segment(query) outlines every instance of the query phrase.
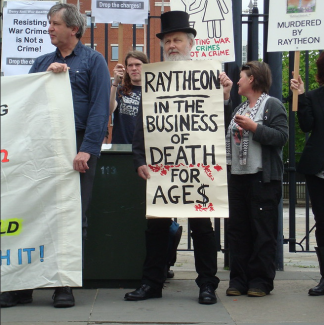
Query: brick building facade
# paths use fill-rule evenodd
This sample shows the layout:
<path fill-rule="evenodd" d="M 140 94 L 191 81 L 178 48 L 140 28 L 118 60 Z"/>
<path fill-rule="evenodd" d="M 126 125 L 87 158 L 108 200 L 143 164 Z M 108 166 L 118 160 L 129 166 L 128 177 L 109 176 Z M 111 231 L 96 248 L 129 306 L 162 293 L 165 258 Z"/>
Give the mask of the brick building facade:
<path fill-rule="evenodd" d="M 106 28 L 105 24 L 95 22 L 93 30 L 93 38 L 94 48 L 106 58 L 111 76 L 113 78 L 113 69 L 119 61 L 123 63 L 126 53 L 134 48 L 138 50 L 142 51 L 148 55 L 151 63 L 161 61 L 161 51 L 160 42 L 155 35 L 161 31 L 160 19 L 159 18 L 161 14 L 162 2 L 151 0 L 149 0 L 149 16 L 147 25 L 137 25 L 123 24 L 121 30 L 118 24 L 107 24 L 108 28 Z M 66 2 L 79 5 L 80 12 L 87 15 L 88 28 L 81 40 L 83 44 L 91 46 L 91 0 L 67 0 Z M 110 116 L 108 127 L 108 137 L 104 139 L 104 143 L 111 143 L 112 126 L 113 127 Z M 169 11 L 170 9 L 170 3 L 164 3 L 164 12 Z M 136 38 L 134 43 L 134 26 L 136 31 Z M 105 37 L 107 37 L 107 45 L 105 42 Z M 150 35 L 148 40 L 148 30 Z M 118 60 L 119 56 L 123 60 Z M 119 52 L 122 47 L 122 53 Z M 119 20 L 117 16 L 115 20 Z"/>
<path fill-rule="evenodd" d="M 124 58 L 126 53 L 134 47 L 150 56 L 150 62 L 157 62 L 161 61 L 161 54 L 160 41 L 155 37 L 156 33 L 160 32 L 160 21 L 159 16 L 161 15 L 162 3 L 152 0 L 150 0 L 149 10 L 150 12 L 148 22 L 149 25 L 136 25 L 136 42 L 133 42 L 133 32 L 134 25 L 127 24 L 123 24 L 122 29 L 122 33 L 119 29 L 118 24 L 108 24 L 108 32 L 105 31 L 105 24 L 99 23 L 95 23 L 93 34 L 94 34 L 94 45 L 96 50 L 103 54 L 107 59 L 109 71 L 111 72 L 118 61 L 119 50 L 122 48 L 122 58 Z M 91 20 L 91 0 L 81 0 L 79 3 L 81 13 L 85 13 L 88 17 L 88 25 L 89 27 L 82 39 L 82 43 L 91 46 L 91 30 L 90 26 Z M 164 12 L 170 10 L 169 2 L 164 4 Z M 107 33 L 108 53 L 105 50 L 105 39 Z M 67 0 L 67 2 L 77 5 L 78 0 Z M 149 29 L 150 34 L 149 41 L 147 37 Z M 119 20 L 117 16 L 115 20 Z"/>

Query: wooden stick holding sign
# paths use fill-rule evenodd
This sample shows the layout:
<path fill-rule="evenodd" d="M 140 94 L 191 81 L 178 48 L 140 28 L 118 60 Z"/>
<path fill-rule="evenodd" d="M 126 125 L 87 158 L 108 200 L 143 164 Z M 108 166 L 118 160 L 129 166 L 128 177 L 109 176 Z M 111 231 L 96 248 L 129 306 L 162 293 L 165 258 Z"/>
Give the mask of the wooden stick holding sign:
<path fill-rule="evenodd" d="M 300 51 L 295 51 L 294 60 L 294 78 L 297 79 L 298 79 L 299 74 L 300 58 Z M 293 90 L 293 96 L 292 107 L 292 111 L 297 111 L 298 109 L 298 89 L 294 89 L 296 90 Z"/>
<path fill-rule="evenodd" d="M 123 64 L 123 24 L 121 23 L 119 24 L 118 33 L 118 62 L 122 64 Z"/>

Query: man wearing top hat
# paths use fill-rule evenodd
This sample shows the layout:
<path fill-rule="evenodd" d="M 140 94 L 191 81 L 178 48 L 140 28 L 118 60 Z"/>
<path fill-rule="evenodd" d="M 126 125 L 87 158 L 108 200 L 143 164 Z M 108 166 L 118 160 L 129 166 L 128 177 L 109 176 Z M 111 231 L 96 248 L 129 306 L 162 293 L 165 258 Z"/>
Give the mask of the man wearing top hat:
<path fill-rule="evenodd" d="M 160 218 L 147 220 L 146 241 L 146 257 L 143 268 L 142 285 L 134 291 L 125 294 L 125 300 L 135 301 L 162 297 L 162 290 L 166 275 L 165 271 L 165 267 L 167 259 L 168 247 L 169 229 L 172 221 L 171 218 Z M 217 256 L 216 241 L 211 221 L 209 218 L 189 218 L 189 222 L 194 246 L 195 265 L 198 275 L 196 282 L 200 289 L 198 302 L 202 304 L 215 304 L 217 301 L 215 293 L 219 280 L 216 275 L 217 269 Z M 190 60 L 190 52 L 193 45 L 196 34 L 196 30 L 189 27 L 189 16 L 186 12 L 180 11 L 170 11 L 161 15 L 161 33 L 155 35 L 160 39 L 164 54 L 164 60 L 170 61 Z M 150 177 L 145 157 L 142 105 L 141 102 L 133 140 L 133 147 L 134 163 L 139 176 L 146 180 Z M 223 86 L 225 103 L 228 103 L 232 83 L 223 72 L 220 76 L 220 81 Z"/>

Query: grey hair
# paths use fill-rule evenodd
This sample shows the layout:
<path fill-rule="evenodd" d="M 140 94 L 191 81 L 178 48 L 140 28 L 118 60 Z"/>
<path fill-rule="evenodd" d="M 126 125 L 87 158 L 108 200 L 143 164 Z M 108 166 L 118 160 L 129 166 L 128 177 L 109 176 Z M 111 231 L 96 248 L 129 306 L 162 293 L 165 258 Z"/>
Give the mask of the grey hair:
<path fill-rule="evenodd" d="M 187 36 L 189 41 L 192 41 L 193 46 L 194 45 L 194 41 L 195 37 L 192 33 L 185 33 Z M 164 42 L 163 44 L 164 35 L 163 37 L 160 41 L 160 45 L 163 49 L 164 47 Z"/>
<path fill-rule="evenodd" d="M 62 18 L 65 23 L 67 27 L 71 28 L 72 27 L 78 27 L 78 32 L 77 30 L 76 36 L 79 40 L 82 37 L 87 27 L 85 15 L 81 14 L 76 6 L 72 4 L 66 3 L 58 3 L 50 8 L 49 13 L 48 11 L 47 17 L 50 21 L 50 17 L 58 12 L 62 10 Z"/>

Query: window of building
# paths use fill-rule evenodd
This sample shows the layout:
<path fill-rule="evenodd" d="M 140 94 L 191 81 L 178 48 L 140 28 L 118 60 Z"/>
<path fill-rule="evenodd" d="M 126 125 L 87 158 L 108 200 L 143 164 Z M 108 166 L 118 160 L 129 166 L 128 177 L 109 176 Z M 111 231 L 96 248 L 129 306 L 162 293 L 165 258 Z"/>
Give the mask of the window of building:
<path fill-rule="evenodd" d="M 144 24 L 136 24 L 136 28 L 143 28 L 144 26 Z"/>
<path fill-rule="evenodd" d="M 113 45 L 112 43 L 111 48 L 111 60 L 114 61 L 118 61 L 118 45 Z"/>
<path fill-rule="evenodd" d="M 138 51 L 144 52 L 144 46 L 142 45 L 136 45 L 135 49 Z"/>
<path fill-rule="evenodd" d="M 111 24 L 111 27 L 114 28 L 118 28 L 119 27 L 119 23 L 117 22 L 115 22 Z"/>
<path fill-rule="evenodd" d="M 91 11 L 85 11 L 86 18 L 87 28 L 91 28 Z M 94 27 L 96 27 L 96 23 L 94 23 Z"/>

